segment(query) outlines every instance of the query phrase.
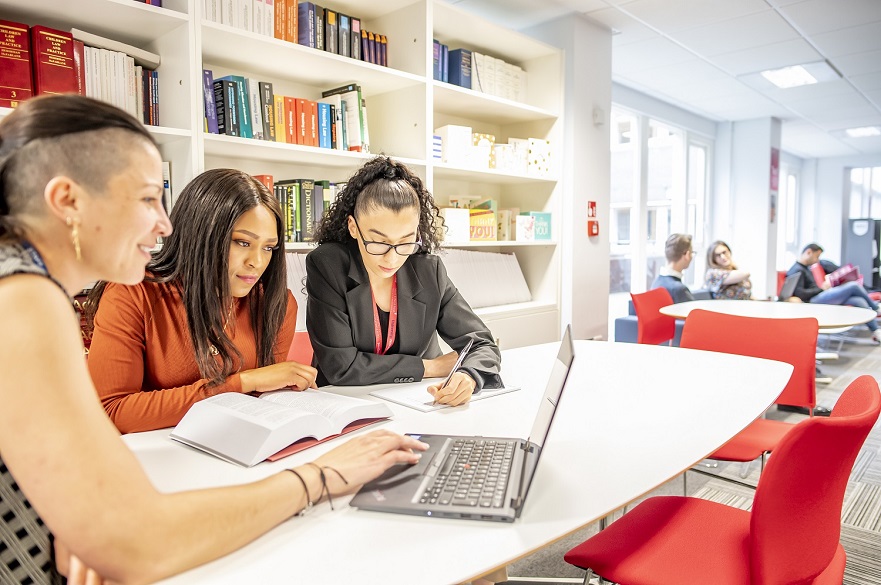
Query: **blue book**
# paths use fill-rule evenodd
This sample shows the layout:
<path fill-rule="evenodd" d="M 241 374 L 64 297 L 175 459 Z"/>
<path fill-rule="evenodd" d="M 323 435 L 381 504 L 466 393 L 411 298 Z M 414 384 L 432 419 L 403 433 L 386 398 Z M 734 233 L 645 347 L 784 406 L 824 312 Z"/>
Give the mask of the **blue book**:
<path fill-rule="evenodd" d="M 327 103 L 317 102 L 319 131 L 318 135 L 319 141 L 318 147 L 322 148 L 332 148 L 331 137 L 331 105 Z"/>
<path fill-rule="evenodd" d="M 313 2 L 299 2 L 298 7 L 298 44 L 313 48 L 317 48 L 315 26 L 316 22 L 315 5 Z"/>
<path fill-rule="evenodd" d="M 351 57 L 351 34 L 350 17 L 343 14 L 339 14 L 339 26 L 338 49 L 339 54 L 346 57 Z"/>
<path fill-rule="evenodd" d="M 215 134 L 219 133 L 214 97 L 213 78 L 213 72 L 208 69 L 203 69 L 203 95 L 204 115 L 209 133 Z"/>
<path fill-rule="evenodd" d="M 449 50 L 447 45 L 443 44 L 441 46 L 441 81 L 445 82 L 449 81 L 448 73 L 449 69 Z"/>
<path fill-rule="evenodd" d="M 470 50 L 460 48 L 449 52 L 449 69 L 448 73 L 449 79 L 449 83 L 462 87 L 470 89 L 471 85 L 472 54 Z"/>
<path fill-rule="evenodd" d="M 253 138 L 252 119 L 248 81 L 246 77 L 235 75 L 230 75 L 219 78 L 219 80 L 227 81 L 231 81 L 236 84 L 237 92 L 236 109 L 238 114 L 241 136 L 245 138 Z"/>
<path fill-rule="evenodd" d="M 434 39 L 433 42 L 433 79 L 438 81 L 442 81 L 441 69 L 440 71 L 441 61 L 441 45 L 438 40 Z"/>

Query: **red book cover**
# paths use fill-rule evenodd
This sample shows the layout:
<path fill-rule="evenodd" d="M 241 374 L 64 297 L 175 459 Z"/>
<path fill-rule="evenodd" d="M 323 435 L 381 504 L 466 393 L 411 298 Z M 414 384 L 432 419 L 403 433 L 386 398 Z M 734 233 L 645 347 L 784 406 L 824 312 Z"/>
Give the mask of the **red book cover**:
<path fill-rule="evenodd" d="M 308 132 L 309 144 L 314 147 L 319 147 L 318 126 L 318 121 L 317 102 L 308 100 L 305 101 L 306 105 L 307 103 L 309 113 L 308 126 Z"/>
<path fill-rule="evenodd" d="M 27 25 L 8 21 L 0 20 L 0 107 L 16 107 L 18 103 L 33 96 L 33 91 L 30 49 L 30 43 Z"/>
<path fill-rule="evenodd" d="M 274 188 L 274 180 L 273 175 L 263 174 L 261 175 L 253 175 L 253 178 L 265 185 L 269 189 L 271 193 Z"/>
<path fill-rule="evenodd" d="M 74 62 L 77 79 L 77 88 L 79 95 L 86 95 L 85 80 L 85 69 L 84 42 L 77 40 L 73 40 L 74 52 Z"/>
<path fill-rule="evenodd" d="M 296 105 L 296 98 L 285 96 L 285 101 L 284 108 L 286 125 L 285 123 L 286 141 L 289 144 L 297 144 L 298 142 L 297 138 L 298 134 L 296 131 L 297 126 Z"/>
<path fill-rule="evenodd" d="M 70 33 L 49 28 L 41 25 L 31 27 L 31 42 L 32 46 L 34 91 L 35 95 L 48 94 L 77 93 L 77 79 L 74 64 L 73 38 Z"/>
<path fill-rule="evenodd" d="M 307 100 L 300 98 L 296 98 L 296 119 L 297 123 L 296 130 L 296 144 L 305 145 L 311 145 L 311 139 L 308 134 L 308 120 L 309 116 Z"/>
<path fill-rule="evenodd" d="M 320 440 L 311 437 L 307 437 L 299 440 L 289 446 L 274 454 L 269 456 L 266 460 L 271 462 L 276 461 L 306 449 L 313 446 L 352 432 L 373 424 L 388 419 L 382 418 L 373 418 L 371 419 L 363 419 L 354 421 L 345 427 L 341 433 L 336 435 L 332 435 Z"/>

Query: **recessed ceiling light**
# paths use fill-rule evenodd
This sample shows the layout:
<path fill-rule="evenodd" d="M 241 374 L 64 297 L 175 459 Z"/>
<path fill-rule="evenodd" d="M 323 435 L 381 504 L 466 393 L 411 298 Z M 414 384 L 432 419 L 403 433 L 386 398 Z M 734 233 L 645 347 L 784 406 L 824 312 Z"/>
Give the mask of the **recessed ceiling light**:
<path fill-rule="evenodd" d="M 782 89 L 784 89 L 817 83 L 817 79 L 812 75 L 801 65 L 796 65 L 779 69 L 762 71 L 761 75 L 776 86 Z"/>
<path fill-rule="evenodd" d="M 859 138 L 877 136 L 881 136 L 881 128 L 874 126 L 868 126 L 864 127 L 852 128 L 845 130 L 846 135 L 851 138 Z"/>

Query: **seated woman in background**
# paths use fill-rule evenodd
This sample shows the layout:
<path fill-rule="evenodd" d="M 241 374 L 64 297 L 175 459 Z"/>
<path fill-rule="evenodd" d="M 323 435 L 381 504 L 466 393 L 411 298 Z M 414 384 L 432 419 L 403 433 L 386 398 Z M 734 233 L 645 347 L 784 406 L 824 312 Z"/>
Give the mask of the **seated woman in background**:
<path fill-rule="evenodd" d="M 280 204 L 260 182 L 242 171 L 215 168 L 196 177 L 183 189 L 170 216 L 176 228 L 148 264 L 146 281 L 130 286 L 112 284 L 94 289 L 88 310 L 94 313 L 94 331 L 87 365 L 106 411 L 122 433 L 175 426 L 193 403 L 221 392 L 262 392 L 289 386 L 302 390 L 315 384 L 316 370 L 309 365 L 286 361 L 296 327 L 297 303 L 287 288 Z"/>
<path fill-rule="evenodd" d="M 172 228 L 161 202 L 163 187 L 160 153 L 150 134 L 131 116 L 106 103 L 75 95 L 52 95 L 28 99 L 0 121 L 0 320 L 5 334 L 0 337 L 0 583 L 60 584 L 62 574 L 70 574 L 70 583 L 152 583 L 236 550 L 304 509 L 326 487 L 334 497 L 376 477 L 396 463 L 416 463 L 425 444 L 387 431 L 375 431 L 342 444 L 309 464 L 275 473 L 257 482 L 229 487 L 165 494 L 157 491 L 99 405 L 83 356 L 82 338 L 70 295 L 100 279 L 131 284 L 139 283 L 158 237 L 168 237 Z M 321 469 L 336 470 L 326 474 L 326 486 L 322 486 Z"/>
<path fill-rule="evenodd" d="M 439 247 L 436 222 L 438 210 L 421 180 L 404 165 L 381 155 L 369 161 L 351 178 L 317 228 L 315 238 L 319 245 L 306 257 L 308 306 L 307 324 L 318 365 L 318 384 L 357 385 L 417 381 L 425 377 L 447 377 L 455 364 L 458 354 L 471 339 L 475 344 L 446 388 L 428 388 L 439 403 L 458 405 L 467 402 L 474 391 L 499 385 L 500 353 L 485 324 L 477 317 L 448 277 L 441 259 L 432 253 Z M 438 333 L 455 351 L 442 355 L 437 339 Z"/>
<path fill-rule="evenodd" d="M 707 269 L 705 279 L 705 288 L 709 290 L 714 299 L 751 299 L 751 283 L 749 279 L 750 273 L 743 270 L 739 270 L 733 262 L 730 248 L 725 242 L 717 240 L 710 245 L 707 252 Z"/>

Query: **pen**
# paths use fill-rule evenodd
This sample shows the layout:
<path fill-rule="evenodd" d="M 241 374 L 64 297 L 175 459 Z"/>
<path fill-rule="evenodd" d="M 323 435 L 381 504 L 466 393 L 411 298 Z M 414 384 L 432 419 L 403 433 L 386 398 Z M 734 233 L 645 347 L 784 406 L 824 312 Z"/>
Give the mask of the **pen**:
<path fill-rule="evenodd" d="M 438 387 L 438 391 L 439 391 L 448 385 L 453 375 L 461 365 L 464 359 L 467 355 L 473 344 L 473 339 L 472 337 L 461 351 L 456 362 L 448 376 L 444 380 L 442 384 Z"/>

